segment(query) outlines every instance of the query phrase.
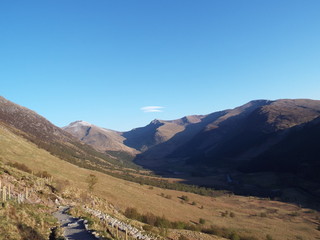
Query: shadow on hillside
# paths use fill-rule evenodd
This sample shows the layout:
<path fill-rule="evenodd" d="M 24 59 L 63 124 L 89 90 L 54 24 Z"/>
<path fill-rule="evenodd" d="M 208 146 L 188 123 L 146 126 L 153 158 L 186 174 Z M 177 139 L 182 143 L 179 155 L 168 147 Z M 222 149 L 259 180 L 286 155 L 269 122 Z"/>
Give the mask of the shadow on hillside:
<path fill-rule="evenodd" d="M 292 203 L 304 208 L 309 208 L 320 211 L 320 196 L 318 192 L 320 188 L 319 184 L 302 179 L 292 174 L 259 173 L 249 174 L 236 172 L 236 174 L 232 173 L 228 174 L 222 171 L 217 171 L 216 175 L 207 175 L 204 173 L 194 173 L 188 174 L 180 172 L 172 172 L 162 169 L 151 169 L 156 175 L 170 179 L 175 179 L 181 183 L 189 185 L 195 185 L 201 187 L 212 188 L 210 189 L 225 191 L 230 194 L 234 194 L 244 196 L 251 196 L 284 202 L 288 203 Z"/>

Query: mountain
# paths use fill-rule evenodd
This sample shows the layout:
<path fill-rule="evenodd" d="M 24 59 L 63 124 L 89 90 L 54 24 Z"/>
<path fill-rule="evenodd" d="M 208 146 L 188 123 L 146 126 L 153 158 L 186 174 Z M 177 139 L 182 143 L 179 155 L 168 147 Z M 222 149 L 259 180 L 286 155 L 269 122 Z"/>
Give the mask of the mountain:
<path fill-rule="evenodd" d="M 123 136 L 126 137 L 126 141 L 124 143 L 141 151 L 144 152 L 156 146 L 169 140 L 177 134 L 185 131 L 188 126 L 196 124 L 202 121 L 205 116 L 201 115 L 194 115 L 192 116 L 187 116 L 180 119 L 169 121 L 155 119 L 148 125 L 144 127 L 134 129 L 128 132 L 123 133 Z"/>
<path fill-rule="evenodd" d="M 191 165 L 214 166 L 229 165 L 235 167 L 245 161 L 254 158 L 282 139 L 285 135 L 293 127 L 311 121 L 320 115 L 320 101 L 304 99 L 284 99 L 275 101 L 263 100 L 255 100 L 234 109 L 226 110 L 203 116 L 197 123 L 191 124 L 168 140 L 158 144 L 143 152 L 135 157 L 135 162 L 146 167 L 153 168 L 158 168 L 162 166 L 164 169 L 171 165 Z"/>
<path fill-rule="evenodd" d="M 320 179 L 318 175 L 320 168 L 320 148 L 319 144 L 320 128 L 320 101 L 305 99 L 281 99 L 276 101 L 264 100 L 254 100 L 233 109 L 229 109 L 205 115 L 193 115 L 170 121 L 154 120 L 146 126 L 120 133 L 107 130 L 108 136 L 105 129 L 100 128 L 99 133 L 104 133 L 104 138 L 97 138 L 98 134 L 91 134 L 91 124 L 81 122 L 73 123 L 74 129 L 71 133 L 97 149 L 96 143 L 109 137 L 108 141 L 103 141 L 100 145 L 105 144 L 104 150 L 120 150 L 111 144 L 115 141 L 123 146 L 136 150 L 133 161 L 137 164 L 151 170 L 164 177 L 183 179 L 185 183 L 228 190 L 241 195 L 253 195 L 273 197 L 296 202 L 309 204 L 309 200 L 320 199 Z M 129 151 L 122 146 L 122 150 Z"/>
<path fill-rule="evenodd" d="M 70 134 L 64 131 L 60 128 L 54 125 L 46 119 L 35 112 L 12 102 L 0 96 L 0 126 L 1 126 L 30 141 L 36 144 L 38 147 L 46 150 L 52 154 L 60 158 L 80 166 L 85 166 L 88 168 L 107 168 L 111 166 L 121 165 L 118 159 L 109 155 L 102 154 L 91 147 L 77 140 Z"/>
<path fill-rule="evenodd" d="M 256 157 L 281 140 L 289 133 L 292 128 L 311 121 L 320 116 L 320 101 L 303 99 L 290 100 L 286 99 L 274 101 L 254 101 L 235 109 L 208 125 L 189 142 L 174 152 L 172 156 L 181 158 L 186 156 L 188 164 L 194 164 L 217 165 L 232 162 L 233 165 L 246 160 Z"/>
<path fill-rule="evenodd" d="M 175 135 L 168 141 L 153 148 L 137 156 L 136 161 L 139 164 L 150 167 L 156 166 L 160 166 L 169 162 L 175 162 L 187 159 L 197 154 L 203 154 L 203 148 L 212 147 L 212 145 L 224 141 L 226 131 L 234 132 L 238 131 L 238 124 L 245 119 L 247 115 L 257 108 L 270 102 L 266 100 L 259 100 L 257 101 L 253 101 L 244 105 L 231 110 L 226 110 L 212 113 L 204 116 L 198 123 L 192 124 L 186 127 L 185 131 Z M 203 133 L 207 132 L 216 128 L 215 134 L 211 137 L 207 136 L 203 136 Z M 220 125 L 224 125 L 224 129 L 219 129 Z M 198 146 L 199 143 L 202 147 Z"/>
<path fill-rule="evenodd" d="M 151 219 L 157 218 L 166 220 L 167 224 L 171 222 L 173 227 L 178 229 L 171 229 L 171 223 L 168 229 L 170 239 L 178 240 L 184 235 L 190 239 L 204 239 L 208 240 L 227 239 L 219 236 L 241 236 L 241 239 L 265 239 L 266 233 L 276 239 L 295 239 L 297 235 L 307 239 L 316 239 L 319 234 L 315 220 L 319 215 L 317 211 L 300 207 L 287 203 L 265 199 L 241 196 L 215 191 L 213 196 L 205 196 L 197 194 L 172 190 L 125 181 L 99 172 L 78 167 L 54 156 L 22 137 L 14 133 L 4 125 L 0 125 L 0 178 L 2 186 L 11 185 L 11 195 L 13 199 L 2 204 L 0 211 L 0 240 L 14 239 L 18 240 L 29 239 L 35 240 L 54 239 L 49 236 L 50 228 L 57 226 L 57 222 L 52 218 L 51 213 L 57 211 L 57 198 L 63 206 L 72 205 L 70 213 L 76 220 L 81 216 L 88 216 L 93 222 L 92 231 L 99 231 L 100 236 L 110 236 L 99 229 L 106 229 L 105 221 L 100 221 L 99 216 L 106 213 L 139 229 L 142 223 L 133 219 L 128 219 L 123 216 L 127 209 L 134 209 L 138 213 Z M 88 192 L 87 178 L 91 173 L 98 177 L 98 182 L 92 192 Z M 18 204 L 15 200 L 19 194 L 24 194 L 27 185 L 30 191 L 30 198 L 26 199 L 24 204 Z M 202 226 L 203 232 L 189 230 L 200 218 L 205 219 L 207 225 Z M 93 215 L 83 211 L 83 209 L 92 209 L 101 210 L 97 214 Z M 150 235 L 154 236 L 163 229 L 153 226 Z M 51 179 L 44 179 L 39 172 L 45 172 L 53 177 Z M 266 213 L 265 217 L 260 217 L 261 213 Z M 177 223 L 181 224 L 177 227 L 172 224 Z M 237 230 L 237 235 L 233 234 Z M 231 231 L 233 235 L 228 235 Z M 180 229 L 181 227 L 189 229 Z"/>
<path fill-rule="evenodd" d="M 301 176 L 302 177 L 314 181 L 320 182 L 319 174 L 320 170 L 320 117 L 319 117 L 305 124 L 294 127 L 283 139 L 263 153 L 252 159 L 248 162 L 241 166 L 240 170 L 250 173 L 253 172 L 269 171 L 276 172 L 291 172 Z"/>
<path fill-rule="evenodd" d="M 161 165 L 163 160 L 170 161 L 168 157 L 172 152 L 182 145 L 186 143 L 194 137 L 198 133 L 209 123 L 223 115 L 226 111 L 218 112 L 206 115 L 197 115 L 187 116 L 180 119 L 169 121 L 162 121 L 163 127 L 156 128 L 156 132 L 155 136 L 160 135 L 160 134 L 164 135 L 163 129 L 171 127 L 171 134 L 167 137 L 166 141 L 160 141 L 150 146 L 138 155 L 135 159 L 137 163 L 147 167 L 152 167 L 156 166 Z M 131 134 L 135 134 L 132 131 Z M 152 137 L 154 138 L 154 134 Z"/>
<path fill-rule="evenodd" d="M 127 132 L 118 132 L 98 127 L 81 121 L 73 123 L 64 129 L 84 142 L 103 152 L 122 151 L 135 156 L 134 162 L 145 167 L 155 170 L 160 169 L 168 169 L 169 165 L 177 169 L 179 165 L 184 172 L 184 167 L 192 166 L 225 167 L 234 169 L 241 168 L 241 165 L 253 159 L 257 159 L 276 144 L 284 140 L 293 128 L 312 121 L 320 115 L 320 101 L 307 99 L 281 99 L 276 101 L 264 100 L 255 100 L 238 107 L 205 115 L 193 115 L 169 121 L 155 119 L 151 123 L 144 127 L 137 128 Z"/>
<path fill-rule="evenodd" d="M 67 126 L 62 128 L 65 131 L 71 134 L 79 140 L 93 147 L 97 150 L 103 152 L 114 151 L 125 152 L 134 155 L 139 152 L 135 149 L 127 146 L 123 143 L 126 139 L 123 137 L 121 132 L 119 132 L 99 127 L 87 122 L 83 121 L 77 121 L 72 123 Z"/>
<path fill-rule="evenodd" d="M 1 122 L 17 129 L 21 131 L 21 133 L 30 138 L 37 138 L 44 142 L 72 142 L 73 140 L 72 136 L 64 132 L 64 131 L 50 123 L 50 122 L 35 112 L 31 110 L 14 103 L 0 96 L 0 120 Z"/>
<path fill-rule="evenodd" d="M 136 128 L 126 132 L 120 132 L 96 126 L 90 123 L 83 121 L 76 121 L 62 128 L 62 129 L 71 134 L 79 140 L 93 147 L 97 150 L 103 152 L 112 153 L 118 151 L 127 153 L 133 156 L 146 151 L 152 149 L 158 145 L 166 142 L 179 133 L 185 132 L 188 126 L 192 125 L 196 125 L 202 122 L 207 116 L 197 115 L 192 116 L 187 116 L 180 119 L 169 121 L 155 119 L 151 123 L 144 127 Z M 192 132 L 187 130 L 189 136 L 191 136 Z M 179 140 L 183 142 L 183 139 Z"/>
<path fill-rule="evenodd" d="M 318 170 L 320 151 L 319 144 L 320 101 L 304 99 L 260 100 L 252 101 L 236 108 L 212 113 L 207 115 L 194 115 L 171 121 L 155 120 L 146 126 L 126 132 L 119 132 L 100 128 L 89 123 L 78 121 L 71 124 L 67 127 L 69 133 L 55 126 L 35 112 L 0 97 L 0 129 L 11 132 L 15 136 L 21 137 L 47 151 L 52 155 L 81 167 L 95 170 L 121 178 L 142 183 L 159 184 L 157 176 L 149 176 L 150 172 L 146 171 L 136 171 L 125 167 L 136 166 L 130 161 L 128 155 L 136 163 L 151 169 L 164 176 L 182 179 L 186 183 L 222 189 L 227 189 L 240 194 L 256 194 L 260 196 L 279 196 L 284 199 L 283 192 L 290 189 L 295 191 L 293 200 L 304 198 L 305 203 L 311 195 L 317 199 L 320 194 Z M 18 151 L 11 149 L 13 154 Z M 85 141 L 93 146 L 86 145 Z"/>

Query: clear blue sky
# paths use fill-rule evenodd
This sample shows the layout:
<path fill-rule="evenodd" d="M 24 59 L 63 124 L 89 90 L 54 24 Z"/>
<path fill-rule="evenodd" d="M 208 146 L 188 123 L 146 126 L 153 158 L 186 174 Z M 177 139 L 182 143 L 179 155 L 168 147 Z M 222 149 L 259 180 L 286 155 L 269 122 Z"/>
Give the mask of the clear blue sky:
<path fill-rule="evenodd" d="M 94 1 L 70 0 L 38 0 L 1 0 L 0 8 L 0 94 L 12 101 L 36 111 L 58 126 L 64 126 L 75 120 L 84 120 L 100 126 L 117 130 L 126 130 L 145 125 L 155 118 L 169 120 L 192 114 L 207 114 L 215 111 L 238 106 L 254 99 L 307 98 L 320 99 L 320 0 L 314 0 L 240 0 L 144 0 L 98 0 Z M 160 106 L 157 112 L 145 112 L 140 109 L 147 106 Z"/>

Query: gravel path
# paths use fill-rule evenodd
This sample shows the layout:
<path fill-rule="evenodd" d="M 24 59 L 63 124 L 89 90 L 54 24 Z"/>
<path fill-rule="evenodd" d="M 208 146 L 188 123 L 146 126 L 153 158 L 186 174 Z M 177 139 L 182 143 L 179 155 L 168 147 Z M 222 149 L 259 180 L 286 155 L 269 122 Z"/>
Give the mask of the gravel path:
<path fill-rule="evenodd" d="M 67 214 L 66 211 L 70 208 L 66 207 L 60 207 L 58 211 L 53 214 L 59 221 L 64 231 L 64 236 L 69 240 L 97 240 L 93 235 L 86 230 L 83 221 L 76 218 L 74 218 Z"/>

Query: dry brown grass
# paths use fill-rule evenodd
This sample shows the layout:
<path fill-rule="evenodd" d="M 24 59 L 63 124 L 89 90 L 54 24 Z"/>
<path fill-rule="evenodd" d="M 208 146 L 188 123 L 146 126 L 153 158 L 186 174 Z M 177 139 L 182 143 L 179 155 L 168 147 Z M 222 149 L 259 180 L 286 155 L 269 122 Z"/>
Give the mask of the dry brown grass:
<path fill-rule="evenodd" d="M 280 240 L 295 239 L 298 235 L 306 239 L 315 239 L 320 237 L 320 231 L 316 230 L 317 226 L 316 217 L 319 213 L 301 209 L 295 205 L 250 197 L 234 196 L 223 196 L 214 198 L 188 193 L 171 190 L 160 189 L 156 187 L 149 189 L 149 186 L 126 181 L 109 176 L 101 173 L 80 168 L 55 157 L 31 143 L 13 134 L 0 127 L 0 155 L 4 161 L 24 163 L 35 172 L 40 171 L 46 171 L 51 174 L 54 178 L 64 179 L 68 179 L 72 185 L 83 191 L 87 190 L 86 177 L 90 174 L 94 174 L 98 177 L 99 181 L 94 190 L 94 194 L 105 199 L 113 204 L 118 209 L 123 211 L 128 207 L 135 207 L 141 213 L 151 212 L 156 215 L 160 216 L 164 215 L 171 220 L 178 220 L 188 222 L 198 222 L 200 217 L 206 220 L 206 225 L 210 226 L 211 224 L 232 229 L 240 233 L 247 233 L 264 240 L 268 233 L 275 239 Z M 236 217 L 222 217 L 220 214 L 226 211 L 233 212 Z M 190 199 L 188 203 L 181 203 L 180 197 L 185 194 Z M 172 199 L 168 199 L 161 196 L 161 193 L 172 196 Z M 297 216 L 293 216 L 292 212 L 298 212 Z M 266 217 L 261 217 L 261 213 L 266 213 Z M 194 201 L 196 205 L 190 204 Z"/>

